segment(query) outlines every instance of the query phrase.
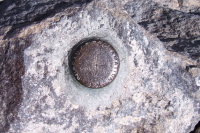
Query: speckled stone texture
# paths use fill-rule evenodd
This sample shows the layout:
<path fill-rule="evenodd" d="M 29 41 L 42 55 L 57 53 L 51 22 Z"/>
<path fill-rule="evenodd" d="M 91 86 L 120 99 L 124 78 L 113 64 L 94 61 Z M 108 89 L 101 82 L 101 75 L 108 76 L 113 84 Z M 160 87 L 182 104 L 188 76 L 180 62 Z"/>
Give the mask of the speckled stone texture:
<path fill-rule="evenodd" d="M 133 1 L 127 0 L 75 1 L 34 1 L 30 0 L 26 1 L 20 0 L 14 1 L 5 0 L 0 2 L 1 11 L 0 22 L 0 124 L 0 132 L 15 133 L 131 133 L 184 133 L 195 132 L 194 127 L 200 120 L 200 38 L 200 22 L 199 1 L 195 0 L 191 1 L 187 0 L 166 0 L 162 2 L 155 0 L 150 1 L 138 0 Z M 119 72 L 115 80 L 107 86 L 101 89 L 90 89 L 79 84 L 73 77 L 69 71 L 68 60 L 69 54 L 73 46 L 83 39 L 88 38 L 100 38 L 110 43 L 116 50 L 119 56 L 120 62 Z M 31 7 L 27 8 L 31 2 Z"/>

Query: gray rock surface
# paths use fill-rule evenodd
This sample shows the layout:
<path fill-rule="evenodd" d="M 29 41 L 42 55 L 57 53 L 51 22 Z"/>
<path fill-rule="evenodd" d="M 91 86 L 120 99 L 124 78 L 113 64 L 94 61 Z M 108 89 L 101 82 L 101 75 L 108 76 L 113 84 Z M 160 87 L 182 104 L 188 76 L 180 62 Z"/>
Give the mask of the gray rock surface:
<path fill-rule="evenodd" d="M 131 2 L 126 4 L 125 6 L 125 10 L 127 10 L 133 19 L 137 21 L 138 24 L 142 26 L 152 34 L 155 34 L 163 43 L 168 50 L 180 53 L 190 57 L 194 59 L 199 59 L 200 53 L 200 38 L 199 34 L 200 28 L 200 20 L 199 18 L 200 14 L 197 12 L 193 12 L 187 13 L 180 11 L 174 10 L 167 8 L 158 6 L 158 4 L 156 3 L 150 2 L 140 1 L 138 2 Z M 143 6 L 146 8 L 141 8 L 141 6 Z"/>
<path fill-rule="evenodd" d="M 75 132 L 104 133 L 187 133 L 193 130 L 199 120 L 200 92 L 199 88 L 200 84 L 200 66 L 199 62 L 200 52 L 199 36 L 200 36 L 199 24 L 200 18 L 199 13 L 199 1 L 178 0 L 161 2 L 154 0 L 149 2 L 141 0 L 131 1 L 127 0 L 123 1 L 112 0 L 90 1 L 30 1 L 13 1 L 5 0 L 0 3 L 1 14 L 0 21 L 0 55 L 0 132 L 17 133 L 41 133 L 39 132 L 51 133 Z M 68 63 L 68 56 L 71 49 L 76 43 L 83 39 L 91 37 L 96 37 L 108 41 L 118 52 L 121 63 L 119 73 L 115 80 L 110 85 L 98 90 L 92 90 L 85 87 L 76 82 L 69 72 Z M 27 5 L 32 5 L 27 8 Z"/>

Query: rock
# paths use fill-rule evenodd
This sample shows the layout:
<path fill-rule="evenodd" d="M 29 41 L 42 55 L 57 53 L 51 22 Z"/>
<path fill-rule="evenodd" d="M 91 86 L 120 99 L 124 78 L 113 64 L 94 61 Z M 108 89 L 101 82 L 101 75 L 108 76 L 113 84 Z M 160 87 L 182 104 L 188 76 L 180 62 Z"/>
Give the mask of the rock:
<path fill-rule="evenodd" d="M 144 27 L 147 30 L 152 34 L 154 34 L 162 41 L 166 48 L 170 51 L 177 52 L 184 55 L 191 57 L 192 59 L 196 59 L 199 60 L 200 54 L 200 29 L 199 31 L 200 23 L 200 12 L 193 12 L 187 13 L 180 11 L 170 9 L 163 7 L 158 6 L 157 3 L 148 2 L 142 1 L 138 1 L 140 2 L 132 2 L 125 5 L 125 8 L 129 13 L 133 19 L 136 19 L 137 23 Z M 140 8 L 142 4 L 142 6 L 146 7 L 145 8 Z"/>
<path fill-rule="evenodd" d="M 0 30 L 2 34 L 0 34 L 0 103 L 0 132 L 16 133 L 31 132 L 56 132 L 60 133 L 67 132 L 91 132 L 142 133 L 148 132 L 157 133 L 169 132 L 178 133 L 187 133 L 198 128 L 197 124 L 199 120 L 199 114 L 200 94 L 199 85 L 200 81 L 199 58 L 200 49 L 199 44 L 199 12 L 196 5 L 192 2 L 186 1 L 166 1 L 162 3 L 156 0 L 146 2 L 142 0 L 132 1 L 127 0 L 123 1 L 112 0 L 92 1 L 76 0 L 47 1 L 43 0 L 38 2 L 29 0 L 25 1 L 21 0 L 15 1 L 10 0 L 0 1 Z M 120 58 L 120 66 L 118 74 L 115 80 L 109 85 L 101 89 L 90 89 L 79 84 L 73 77 L 69 71 L 68 61 L 68 57 L 73 46 L 81 40 L 92 37 L 105 40 L 115 48 Z"/>
<path fill-rule="evenodd" d="M 152 1 L 156 3 L 160 6 L 164 6 L 162 7 L 169 8 L 175 10 L 179 10 L 185 12 L 197 12 L 199 10 L 199 6 L 200 2 L 197 0 L 191 0 L 193 1 L 187 0 L 165 0 L 161 1 L 157 0 L 154 0 Z"/>
<path fill-rule="evenodd" d="M 16 37 L 18 32 L 25 27 L 31 25 L 36 22 L 44 19 L 54 14 L 59 11 L 68 10 L 68 16 L 71 12 L 75 13 L 81 4 L 87 3 L 87 1 L 83 1 L 76 4 L 78 1 L 63 1 L 58 2 L 52 1 L 48 3 L 45 1 L 37 2 L 29 0 L 25 2 L 20 0 L 16 1 L 8 0 L 0 3 L 0 30 L 1 32 L 0 51 L 1 56 L 0 57 L 0 89 L 1 87 L 0 96 L 0 107 L 1 105 L 0 112 L 1 115 L 0 120 L 0 132 L 4 132 L 9 129 L 10 124 L 17 116 L 19 106 L 21 102 L 23 93 L 22 86 L 21 77 L 24 73 L 24 64 L 23 53 L 24 49 L 31 45 L 29 36 L 29 33 L 25 33 L 25 37 L 22 38 Z M 31 34 L 38 31 L 32 31 Z M 5 39 L 10 38 L 12 39 Z"/>

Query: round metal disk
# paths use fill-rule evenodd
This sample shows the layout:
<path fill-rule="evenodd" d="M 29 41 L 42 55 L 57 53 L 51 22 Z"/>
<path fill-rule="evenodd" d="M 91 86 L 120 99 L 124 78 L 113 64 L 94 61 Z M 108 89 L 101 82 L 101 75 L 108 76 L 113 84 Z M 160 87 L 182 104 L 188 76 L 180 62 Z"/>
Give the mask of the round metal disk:
<path fill-rule="evenodd" d="M 114 48 L 109 44 L 103 41 L 97 40 L 90 40 L 86 42 L 83 42 L 77 46 L 72 51 L 70 63 L 71 68 L 74 75 L 77 80 L 83 85 L 87 87 L 97 89 L 95 88 L 100 88 L 104 87 L 112 82 L 115 78 L 118 72 L 119 66 L 120 64 L 118 55 Z"/>

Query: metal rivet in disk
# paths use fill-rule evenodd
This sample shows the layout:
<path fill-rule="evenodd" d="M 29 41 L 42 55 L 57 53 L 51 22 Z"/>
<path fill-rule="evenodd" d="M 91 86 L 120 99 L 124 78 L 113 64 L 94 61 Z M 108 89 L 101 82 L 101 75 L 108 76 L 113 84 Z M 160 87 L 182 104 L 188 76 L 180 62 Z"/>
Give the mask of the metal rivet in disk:
<path fill-rule="evenodd" d="M 115 78 L 118 72 L 119 67 L 120 63 L 118 55 L 116 51 L 111 45 L 104 41 L 98 40 L 89 40 L 79 44 L 73 48 L 70 58 L 70 67 L 73 74 L 78 82 L 87 87 L 97 89 L 95 88 L 100 88 L 104 87 L 112 82 Z"/>

